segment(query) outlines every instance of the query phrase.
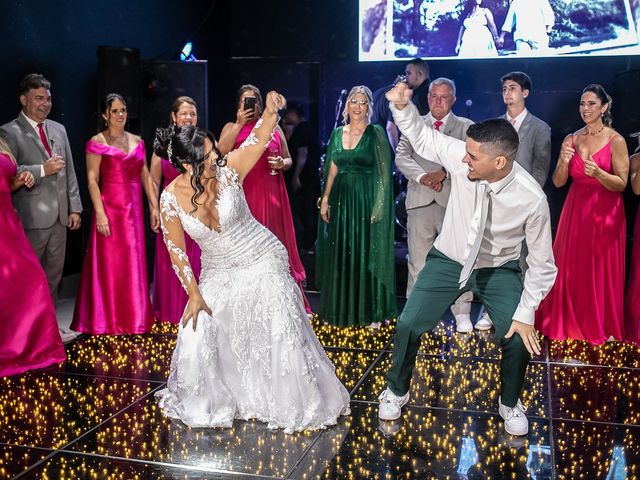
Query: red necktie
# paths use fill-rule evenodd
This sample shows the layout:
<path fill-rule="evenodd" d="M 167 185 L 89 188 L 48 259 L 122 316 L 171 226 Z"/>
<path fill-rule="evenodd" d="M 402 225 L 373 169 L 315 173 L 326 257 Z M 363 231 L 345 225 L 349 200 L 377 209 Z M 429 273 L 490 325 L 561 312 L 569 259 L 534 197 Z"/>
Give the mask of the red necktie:
<path fill-rule="evenodd" d="M 443 124 L 443 122 L 439 120 L 436 120 L 433 124 L 433 128 L 438 131 L 440 131 L 440 128 Z"/>
<path fill-rule="evenodd" d="M 52 153 L 48 142 L 43 128 L 43 124 L 42 123 L 38 123 L 39 136 L 44 147 L 50 158 L 51 156 L 52 158 Z"/>

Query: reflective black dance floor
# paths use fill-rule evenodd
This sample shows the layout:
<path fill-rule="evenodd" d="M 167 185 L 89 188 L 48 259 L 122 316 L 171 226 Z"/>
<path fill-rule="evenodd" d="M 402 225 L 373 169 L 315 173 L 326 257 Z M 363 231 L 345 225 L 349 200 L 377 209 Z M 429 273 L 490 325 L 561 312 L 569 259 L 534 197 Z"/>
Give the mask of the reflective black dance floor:
<path fill-rule="evenodd" d="M 165 324 L 149 335 L 114 337 L 82 337 L 67 347 L 68 360 L 65 365 L 0 380 L 0 478 L 42 479 L 263 479 L 267 478 L 386 479 L 578 479 L 609 479 L 640 478 L 640 350 L 627 344 L 612 343 L 597 348 L 580 343 L 545 343 L 544 353 L 530 364 L 523 398 L 530 420 L 530 431 L 526 439 L 504 435 L 497 407 L 499 371 L 497 343 L 491 334 L 455 334 L 450 318 L 424 340 L 414 375 L 411 402 L 398 423 L 377 421 L 377 395 L 382 389 L 390 358 L 392 325 L 376 331 L 362 329 L 342 331 L 316 325 L 316 330 L 352 398 L 352 414 L 329 430 L 290 435 L 269 430 L 262 423 L 237 421 L 232 429 L 191 429 L 161 416 L 152 394 L 164 386 L 176 330 Z"/>

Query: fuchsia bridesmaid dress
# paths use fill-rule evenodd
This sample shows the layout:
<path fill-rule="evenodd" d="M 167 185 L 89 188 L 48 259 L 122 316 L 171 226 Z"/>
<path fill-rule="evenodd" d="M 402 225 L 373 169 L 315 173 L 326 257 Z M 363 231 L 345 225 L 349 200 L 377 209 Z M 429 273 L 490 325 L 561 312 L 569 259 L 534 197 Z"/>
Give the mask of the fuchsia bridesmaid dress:
<path fill-rule="evenodd" d="M 172 264 L 161 233 L 156 234 L 153 291 L 153 297 L 152 301 L 154 317 L 158 320 L 164 322 L 178 323 L 184 312 L 188 297 L 173 270 Z M 201 255 L 200 249 L 197 244 L 185 233 L 186 252 L 196 279 L 198 281 L 201 267 L 200 259 Z M 162 190 L 180 174 L 167 159 L 161 159 L 163 181 Z"/>
<path fill-rule="evenodd" d="M 596 179 L 584 175 L 584 163 L 576 151 L 570 161 L 569 168 L 572 183 L 562 211 L 553 248 L 558 273 L 554 286 L 542 303 L 536 315 L 536 325 L 542 333 L 552 339 L 570 339 L 585 340 L 594 344 L 601 344 L 611 338 L 622 340 L 624 335 L 623 298 L 625 278 L 625 246 L 626 224 L 622 193 L 607 190 Z M 613 172 L 611 145 L 610 141 L 592 156 L 598 166 L 609 173 Z"/>
<path fill-rule="evenodd" d="M 635 224 L 633 247 L 631 259 L 629 281 L 626 293 L 625 302 L 625 339 L 640 345 L 640 208 L 638 208 Z"/>
<path fill-rule="evenodd" d="M 44 272 L 25 234 L 12 202 L 9 181 L 16 173 L 16 165 L 7 154 L 0 153 L 0 232 L 0 252 L 4 253 L 0 268 L 0 377 L 13 375 L 65 361 L 66 357 L 59 333 L 53 304 Z"/>
<path fill-rule="evenodd" d="M 253 216 L 273 233 L 285 247 L 288 253 L 290 270 L 291 274 L 301 290 L 307 313 L 312 313 L 303 289 L 303 283 L 307 278 L 299 256 L 289 201 L 282 170 L 275 175 L 271 175 L 271 170 L 267 157 L 272 155 L 269 151 L 277 151 L 280 156 L 282 151 L 279 136 L 275 133 L 264 153 L 250 172 L 243 181 L 243 188 L 248 206 Z M 244 125 L 236 138 L 234 149 L 239 148 L 254 127 L 255 121 Z"/>
<path fill-rule="evenodd" d="M 84 261 L 80 287 L 77 296 L 72 329 L 81 332 L 93 334 L 135 334 L 149 332 L 154 322 L 150 299 L 146 265 L 145 234 L 142 199 L 141 172 L 145 162 L 145 148 L 142 141 L 128 154 L 117 148 L 89 140 L 85 151 L 102 156 L 99 181 L 101 197 L 110 226 L 111 236 L 107 237 L 97 232 L 95 212 L 92 217 L 89 241 Z"/>

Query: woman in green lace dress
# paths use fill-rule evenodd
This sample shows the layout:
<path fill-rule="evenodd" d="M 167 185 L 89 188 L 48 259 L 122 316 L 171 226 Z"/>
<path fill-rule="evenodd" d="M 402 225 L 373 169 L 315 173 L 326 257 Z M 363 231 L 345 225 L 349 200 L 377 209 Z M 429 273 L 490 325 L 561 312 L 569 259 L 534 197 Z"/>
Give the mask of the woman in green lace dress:
<path fill-rule="evenodd" d="M 377 326 L 381 321 L 396 315 L 395 265 L 393 241 L 393 192 L 391 180 L 391 150 L 384 131 L 380 126 L 370 124 L 372 105 L 372 93 L 366 86 L 355 86 L 349 93 L 343 113 L 344 125 L 333 131 L 328 148 L 325 169 L 325 188 L 321 199 L 317 249 L 317 282 L 321 292 L 319 318 L 324 321 L 340 327 L 367 325 Z"/>

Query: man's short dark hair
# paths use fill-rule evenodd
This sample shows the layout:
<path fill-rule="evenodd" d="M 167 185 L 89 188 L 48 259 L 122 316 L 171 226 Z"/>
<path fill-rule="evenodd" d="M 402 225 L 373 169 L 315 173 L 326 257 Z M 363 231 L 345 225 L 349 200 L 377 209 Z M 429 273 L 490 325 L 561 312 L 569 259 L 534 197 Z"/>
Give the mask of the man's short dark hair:
<path fill-rule="evenodd" d="M 19 89 L 20 95 L 23 95 L 34 89 L 43 88 L 50 90 L 51 86 L 50 83 L 42 74 L 32 73 L 25 76 L 21 81 L 19 85 Z"/>
<path fill-rule="evenodd" d="M 528 90 L 531 94 L 532 90 L 532 82 L 530 77 L 526 73 L 518 71 L 514 71 L 516 72 L 511 72 L 501 77 L 501 83 L 504 84 L 508 80 L 514 81 L 520 86 L 522 90 Z"/>
<path fill-rule="evenodd" d="M 467 137 L 483 145 L 484 148 L 490 150 L 490 153 L 499 156 L 504 156 L 509 161 L 513 161 L 516 155 L 519 143 L 519 137 L 514 127 L 505 119 L 496 118 L 483 121 L 470 125 L 467 130 Z"/>
<path fill-rule="evenodd" d="M 422 71 L 425 76 L 426 79 L 429 80 L 430 75 L 428 63 L 426 62 L 420 58 L 414 58 L 407 63 L 407 65 L 414 65 L 418 70 Z"/>

